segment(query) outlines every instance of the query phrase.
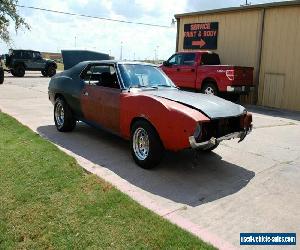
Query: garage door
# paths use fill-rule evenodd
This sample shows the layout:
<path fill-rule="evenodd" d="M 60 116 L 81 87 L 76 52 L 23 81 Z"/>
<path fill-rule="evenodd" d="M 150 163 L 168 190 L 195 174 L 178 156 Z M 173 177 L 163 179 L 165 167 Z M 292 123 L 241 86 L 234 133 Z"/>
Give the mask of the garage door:
<path fill-rule="evenodd" d="M 266 73 L 264 77 L 264 81 L 263 96 L 262 105 L 270 107 L 281 108 L 283 99 L 284 93 L 285 74 L 267 73 Z"/>

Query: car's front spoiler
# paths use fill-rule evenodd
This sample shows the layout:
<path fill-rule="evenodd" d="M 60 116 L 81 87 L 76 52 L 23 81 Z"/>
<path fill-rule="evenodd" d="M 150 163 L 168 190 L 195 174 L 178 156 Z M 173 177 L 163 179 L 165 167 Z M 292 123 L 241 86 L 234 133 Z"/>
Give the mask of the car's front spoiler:
<path fill-rule="evenodd" d="M 190 146 L 195 149 L 196 148 L 198 148 L 207 149 L 212 147 L 224 140 L 228 140 L 236 138 L 240 138 L 241 139 L 237 142 L 241 142 L 252 130 L 252 126 L 249 127 L 249 128 L 242 131 L 232 133 L 218 138 L 212 137 L 208 141 L 197 143 L 194 136 L 190 136 L 189 139 Z"/>

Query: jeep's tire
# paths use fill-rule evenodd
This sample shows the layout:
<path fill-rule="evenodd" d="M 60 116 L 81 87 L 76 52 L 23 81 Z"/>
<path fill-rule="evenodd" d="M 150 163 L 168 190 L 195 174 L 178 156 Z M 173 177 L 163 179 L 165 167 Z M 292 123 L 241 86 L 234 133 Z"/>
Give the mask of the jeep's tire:
<path fill-rule="evenodd" d="M 161 141 L 158 134 L 153 126 L 148 122 L 143 120 L 139 120 L 134 123 L 131 129 L 131 138 L 130 143 L 132 156 L 137 165 L 145 169 L 150 169 L 154 167 L 159 164 L 163 157 L 165 150 Z"/>
<path fill-rule="evenodd" d="M 16 76 L 16 75 L 13 69 L 11 69 L 10 72 L 15 78 Z"/>
<path fill-rule="evenodd" d="M 4 71 L 2 67 L 0 67 L 0 84 L 3 84 L 4 80 Z"/>
<path fill-rule="evenodd" d="M 47 76 L 51 77 L 55 75 L 56 73 L 56 69 L 54 65 L 49 65 L 46 70 L 46 72 Z"/>
<path fill-rule="evenodd" d="M 59 97 L 59 98 L 56 99 L 54 107 L 54 120 L 57 130 L 61 132 L 68 132 L 72 131 L 75 127 L 76 125 L 76 121 L 73 115 L 72 111 L 69 106 L 64 99 Z"/>
<path fill-rule="evenodd" d="M 207 82 L 206 84 L 205 82 L 201 90 L 202 93 L 210 95 L 214 95 L 218 96 L 218 89 L 215 83 L 213 82 Z"/>
<path fill-rule="evenodd" d="M 46 70 L 42 70 L 41 73 L 44 77 L 45 77 L 49 76 L 47 75 L 47 71 Z"/>
<path fill-rule="evenodd" d="M 25 69 L 23 65 L 21 64 L 17 64 L 13 69 L 12 74 L 17 77 L 24 77 L 25 73 Z"/>

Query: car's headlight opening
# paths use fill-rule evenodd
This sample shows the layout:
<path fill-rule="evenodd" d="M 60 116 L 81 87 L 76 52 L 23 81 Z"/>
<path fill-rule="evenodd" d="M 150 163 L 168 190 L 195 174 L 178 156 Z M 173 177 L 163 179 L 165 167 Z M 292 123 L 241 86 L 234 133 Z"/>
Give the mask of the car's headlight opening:
<path fill-rule="evenodd" d="M 193 135 L 195 139 L 199 139 L 201 136 L 202 131 L 202 127 L 201 124 L 197 123 L 197 125 Z"/>

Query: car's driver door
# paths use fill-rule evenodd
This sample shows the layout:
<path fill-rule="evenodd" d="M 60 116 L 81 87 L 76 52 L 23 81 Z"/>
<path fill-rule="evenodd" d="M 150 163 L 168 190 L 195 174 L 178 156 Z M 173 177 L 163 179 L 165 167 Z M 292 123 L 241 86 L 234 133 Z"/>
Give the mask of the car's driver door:
<path fill-rule="evenodd" d="M 83 114 L 84 119 L 92 124 L 97 125 L 116 133 L 119 133 L 120 123 L 120 100 L 121 90 L 116 76 L 115 69 L 113 65 L 105 64 L 97 64 L 89 66 L 91 67 L 86 70 L 86 76 L 84 77 L 85 85 L 81 94 L 81 106 Z"/>

